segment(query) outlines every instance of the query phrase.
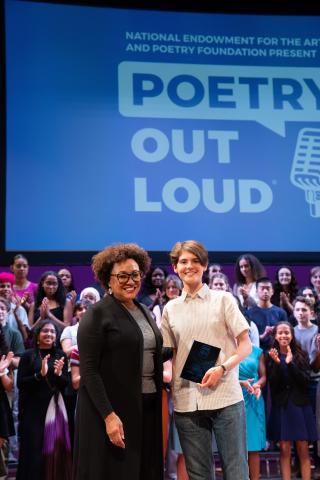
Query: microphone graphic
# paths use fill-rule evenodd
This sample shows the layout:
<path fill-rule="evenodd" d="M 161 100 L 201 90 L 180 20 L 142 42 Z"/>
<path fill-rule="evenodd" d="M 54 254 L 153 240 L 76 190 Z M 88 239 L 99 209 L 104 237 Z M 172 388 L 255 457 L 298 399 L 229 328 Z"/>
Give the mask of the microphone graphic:
<path fill-rule="evenodd" d="M 290 179 L 293 185 L 305 190 L 305 198 L 310 207 L 310 213 L 311 217 L 320 218 L 320 129 L 309 128 L 305 128 L 300 130 L 297 141 Z"/>

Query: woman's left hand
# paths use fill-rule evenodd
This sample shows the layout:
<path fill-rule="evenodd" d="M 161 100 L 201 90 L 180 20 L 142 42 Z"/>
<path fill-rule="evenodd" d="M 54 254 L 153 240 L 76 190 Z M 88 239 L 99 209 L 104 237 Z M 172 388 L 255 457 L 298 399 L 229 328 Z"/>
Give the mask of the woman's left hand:
<path fill-rule="evenodd" d="M 224 373 L 224 372 L 223 368 L 219 367 L 213 367 L 208 370 L 205 374 L 201 382 L 201 384 L 196 384 L 202 388 L 208 388 L 216 386 L 222 377 Z"/>
<path fill-rule="evenodd" d="M 61 359 L 56 359 L 54 362 L 54 374 L 58 376 L 60 376 L 62 374 L 62 370 L 64 365 L 64 357 L 59 358 Z"/>
<path fill-rule="evenodd" d="M 112 412 L 105 418 L 106 432 L 108 436 L 111 443 L 116 446 L 124 449 L 125 447 L 124 438 L 125 440 L 123 425 L 119 417 L 113 412 Z"/>

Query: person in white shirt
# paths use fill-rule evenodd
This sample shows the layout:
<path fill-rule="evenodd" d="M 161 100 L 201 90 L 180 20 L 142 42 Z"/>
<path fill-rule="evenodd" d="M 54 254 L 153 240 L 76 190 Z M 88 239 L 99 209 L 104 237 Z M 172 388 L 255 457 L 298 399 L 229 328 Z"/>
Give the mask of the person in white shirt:
<path fill-rule="evenodd" d="M 232 295 L 227 292 L 210 290 L 208 286 L 201 281 L 208 264 L 208 253 L 198 241 L 191 240 L 175 244 L 170 255 L 174 270 L 183 282 L 183 291 L 181 296 L 167 303 L 163 311 L 162 326 L 164 346 L 173 348 L 173 398 L 175 418 L 190 480 L 212 480 L 214 476 L 211 448 L 212 442 L 212 432 L 214 432 L 221 460 L 225 480 L 249 480 L 247 459 L 245 416 L 243 397 L 238 378 L 238 364 L 250 353 L 252 348 L 248 333 L 249 326 L 239 309 Z M 216 364 L 206 371 L 200 384 L 183 379 L 180 375 L 194 340 L 215 346 L 221 349 Z"/>

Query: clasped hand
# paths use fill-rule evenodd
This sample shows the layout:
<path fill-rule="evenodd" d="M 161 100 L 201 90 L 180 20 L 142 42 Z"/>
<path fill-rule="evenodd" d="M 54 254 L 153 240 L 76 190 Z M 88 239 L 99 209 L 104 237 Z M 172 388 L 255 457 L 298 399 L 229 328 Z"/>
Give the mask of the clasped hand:
<path fill-rule="evenodd" d="M 41 304 L 40 305 L 39 310 L 40 308 L 40 315 L 41 319 L 45 319 L 50 317 L 50 314 L 49 301 L 47 297 L 44 297 Z"/>

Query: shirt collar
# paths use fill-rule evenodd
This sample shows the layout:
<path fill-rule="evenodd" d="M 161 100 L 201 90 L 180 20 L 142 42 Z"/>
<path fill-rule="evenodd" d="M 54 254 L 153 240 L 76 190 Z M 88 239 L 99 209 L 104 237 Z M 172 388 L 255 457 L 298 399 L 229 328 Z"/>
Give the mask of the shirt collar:
<path fill-rule="evenodd" d="M 195 295 L 191 295 L 185 290 L 182 291 L 181 297 L 184 302 L 187 299 L 193 299 L 198 297 L 199 298 L 204 299 L 208 294 L 210 290 L 207 284 L 203 284 L 201 288 L 197 291 Z"/>

